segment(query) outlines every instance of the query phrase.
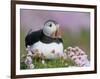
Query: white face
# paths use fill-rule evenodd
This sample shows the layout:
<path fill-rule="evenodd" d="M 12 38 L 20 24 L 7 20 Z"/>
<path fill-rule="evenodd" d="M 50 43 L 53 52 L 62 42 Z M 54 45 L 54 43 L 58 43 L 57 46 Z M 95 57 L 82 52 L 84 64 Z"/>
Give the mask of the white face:
<path fill-rule="evenodd" d="M 43 32 L 46 36 L 52 37 L 53 33 L 56 33 L 57 29 L 58 31 L 59 25 L 54 23 L 55 22 L 49 21 L 44 25 Z"/>

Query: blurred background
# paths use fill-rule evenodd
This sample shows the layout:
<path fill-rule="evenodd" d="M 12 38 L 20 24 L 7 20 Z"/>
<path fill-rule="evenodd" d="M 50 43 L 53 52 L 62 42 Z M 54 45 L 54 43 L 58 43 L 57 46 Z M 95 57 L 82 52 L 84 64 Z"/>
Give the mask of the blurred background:
<path fill-rule="evenodd" d="M 68 47 L 68 46 L 72 46 L 73 47 L 77 46 L 84 50 L 87 54 L 89 59 L 90 55 L 90 13 L 88 12 L 83 12 L 67 11 L 60 11 L 42 10 L 26 9 L 20 9 L 20 29 L 21 27 L 20 32 L 20 40 L 21 44 L 20 42 L 21 50 L 20 48 L 21 52 L 21 57 L 24 53 L 25 55 L 25 37 L 30 29 L 34 30 L 33 31 L 37 30 L 42 29 L 45 21 L 50 20 L 54 20 L 58 22 L 62 31 L 63 31 L 63 35 L 62 36 L 64 43 L 64 49 Z"/>

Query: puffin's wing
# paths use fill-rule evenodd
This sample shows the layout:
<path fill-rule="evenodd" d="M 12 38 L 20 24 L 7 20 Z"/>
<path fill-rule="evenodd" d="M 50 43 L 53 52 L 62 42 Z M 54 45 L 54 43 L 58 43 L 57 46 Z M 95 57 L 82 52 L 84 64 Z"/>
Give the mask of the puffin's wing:
<path fill-rule="evenodd" d="M 60 42 L 64 43 L 63 42 L 63 39 L 62 38 L 58 38 Z"/>
<path fill-rule="evenodd" d="M 35 43 L 39 41 L 42 35 L 42 30 L 37 30 L 39 31 L 35 31 L 33 32 L 28 34 L 25 38 L 25 44 L 26 48 L 28 44 L 29 46 L 34 44 Z"/>

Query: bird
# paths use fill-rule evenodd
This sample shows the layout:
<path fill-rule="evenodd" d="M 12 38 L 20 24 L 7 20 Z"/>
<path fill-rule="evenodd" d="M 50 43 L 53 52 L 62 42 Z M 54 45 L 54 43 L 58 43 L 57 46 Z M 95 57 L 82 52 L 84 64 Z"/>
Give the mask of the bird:
<path fill-rule="evenodd" d="M 59 23 L 58 23 L 54 20 L 47 20 L 44 24 L 42 29 L 41 29 L 31 32 L 28 33 L 25 38 L 25 43 L 26 49 L 29 45 L 30 47 L 32 52 L 35 53 L 35 49 L 36 50 L 42 51 L 38 53 L 42 53 L 46 59 L 53 59 L 58 58 L 58 57 L 63 55 L 63 47 L 64 49 L 63 44 L 63 40 L 61 36 L 61 33 Z"/>

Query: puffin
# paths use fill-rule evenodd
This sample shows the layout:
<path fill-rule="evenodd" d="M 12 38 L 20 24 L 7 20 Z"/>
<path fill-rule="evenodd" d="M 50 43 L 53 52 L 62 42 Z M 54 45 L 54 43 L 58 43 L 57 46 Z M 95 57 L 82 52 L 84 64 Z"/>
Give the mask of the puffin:
<path fill-rule="evenodd" d="M 63 56 L 63 47 L 64 49 L 63 44 L 63 40 L 61 36 L 61 32 L 59 24 L 55 21 L 53 20 L 47 20 L 44 24 L 42 29 L 41 29 L 28 33 L 25 38 L 25 43 L 26 49 L 29 45 L 31 50 L 34 54 L 36 50 L 37 50 L 41 51 L 38 53 L 42 54 L 41 53 L 44 55 L 45 59 L 55 59 L 61 56 Z"/>

